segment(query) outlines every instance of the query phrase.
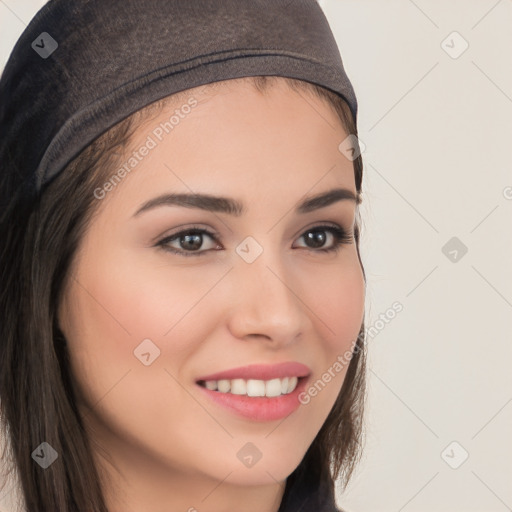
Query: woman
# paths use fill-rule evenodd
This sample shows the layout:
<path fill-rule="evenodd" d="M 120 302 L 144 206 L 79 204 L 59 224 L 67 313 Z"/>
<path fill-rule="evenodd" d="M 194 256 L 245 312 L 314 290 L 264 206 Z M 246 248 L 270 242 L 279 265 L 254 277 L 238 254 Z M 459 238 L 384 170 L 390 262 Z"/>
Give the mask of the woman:
<path fill-rule="evenodd" d="M 360 258 L 358 205 L 361 200 L 362 165 L 357 144 L 356 100 L 327 21 L 316 2 L 206 1 L 185 3 L 157 1 L 56 1 L 49 2 L 34 18 L 15 47 L 1 78 L 1 283 L 0 382 L 1 418 L 10 443 L 3 458 L 12 462 L 26 510 L 93 511 L 335 511 L 334 482 L 347 483 L 359 455 L 364 384 L 364 272 Z"/>

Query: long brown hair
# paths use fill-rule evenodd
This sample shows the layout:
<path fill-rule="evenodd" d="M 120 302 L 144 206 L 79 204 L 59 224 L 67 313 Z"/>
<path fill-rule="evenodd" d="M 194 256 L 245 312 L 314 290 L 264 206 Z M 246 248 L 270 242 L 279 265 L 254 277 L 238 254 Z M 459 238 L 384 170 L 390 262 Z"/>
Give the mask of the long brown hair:
<path fill-rule="evenodd" d="M 108 512 L 97 468 L 93 461 L 89 438 L 77 409 L 65 340 L 57 325 L 57 306 L 79 243 L 99 204 L 93 191 L 102 185 L 111 174 L 137 126 L 164 105 L 172 96 L 154 103 L 124 119 L 99 137 L 85 149 L 34 199 L 27 195 L 24 182 L 16 170 L 22 164 L 14 158 L 0 163 L 5 172 L 0 172 L 0 384 L 0 426 L 8 438 L 1 458 L 20 488 L 27 511 L 92 512 Z M 345 487 L 359 457 L 361 448 L 365 374 L 364 325 L 363 321 L 341 391 L 327 419 L 296 470 L 288 477 L 282 504 L 304 475 L 326 485 L 333 492 L 336 478 Z M 333 107 L 347 133 L 357 135 L 356 125 L 347 103 L 336 94 L 311 83 L 280 77 L 295 91 L 315 94 Z M 42 442 L 47 442 L 60 456 L 45 470 L 32 460 L 32 453 Z M 279 77 L 249 77 L 244 79 L 263 92 Z M 353 162 L 356 190 L 361 194 L 362 161 L 360 156 Z M 360 220 L 357 215 L 354 233 L 360 263 L 359 247 Z"/>

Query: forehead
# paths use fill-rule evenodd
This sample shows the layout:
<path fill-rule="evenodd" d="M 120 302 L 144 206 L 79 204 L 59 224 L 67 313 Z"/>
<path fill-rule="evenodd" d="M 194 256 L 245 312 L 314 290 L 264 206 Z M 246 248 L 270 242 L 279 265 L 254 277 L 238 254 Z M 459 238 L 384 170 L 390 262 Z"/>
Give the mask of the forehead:
<path fill-rule="evenodd" d="M 212 87 L 201 87 L 185 91 L 167 100 L 164 105 L 136 128 L 124 155 L 124 162 L 147 146 L 151 146 L 142 157 L 138 156 L 136 167 L 124 181 L 121 188 L 130 189 L 132 194 L 143 195 L 153 194 L 167 187 L 182 192 L 196 191 L 210 194 L 254 198 L 273 197 L 277 200 L 285 191 L 287 196 L 303 196 L 310 190 L 314 193 L 337 185 L 355 190 L 353 165 L 337 148 L 347 135 L 334 111 L 326 101 L 304 91 L 294 91 L 284 82 L 276 82 L 262 93 L 249 83 L 241 81 L 227 81 Z"/>
<path fill-rule="evenodd" d="M 304 81 L 276 76 L 257 76 L 219 81 L 181 91 L 146 107 L 143 112 L 139 112 L 142 118 L 136 131 L 136 136 L 142 136 L 157 121 L 167 121 L 176 113 L 180 119 L 175 116 L 174 125 L 185 117 L 189 117 L 194 121 L 200 118 L 203 123 L 213 116 L 217 119 L 226 119 L 235 112 L 243 115 L 260 111 L 262 104 L 273 104 L 273 109 L 277 110 L 276 105 L 280 106 L 279 112 L 270 118 L 265 113 L 266 125 L 275 124 L 277 117 L 291 118 L 311 122 L 305 115 L 304 109 L 311 116 L 317 116 L 333 130 L 346 131 L 332 103 L 325 98 L 318 96 L 317 89 L 323 89 Z M 189 108 L 190 103 L 194 103 L 193 107 Z M 193 115 L 189 115 L 193 109 Z"/>

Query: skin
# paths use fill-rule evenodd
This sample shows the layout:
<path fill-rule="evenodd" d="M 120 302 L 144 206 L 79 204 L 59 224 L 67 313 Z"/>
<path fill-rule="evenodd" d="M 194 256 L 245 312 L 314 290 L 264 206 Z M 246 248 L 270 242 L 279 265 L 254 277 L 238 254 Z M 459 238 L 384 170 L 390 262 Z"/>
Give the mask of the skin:
<path fill-rule="evenodd" d="M 340 186 L 356 193 L 352 163 L 337 148 L 347 135 L 329 104 L 307 93 L 295 93 L 282 81 L 262 94 L 245 82 L 227 80 L 212 92 L 195 89 L 137 128 L 128 153 L 141 146 L 154 128 L 193 95 L 199 103 L 102 201 L 78 249 L 59 307 L 59 324 L 67 340 L 79 407 L 93 443 L 93 452 L 104 481 L 109 511 L 159 512 L 178 511 L 216 512 L 243 509 L 247 512 L 277 512 L 287 477 L 296 468 L 330 412 L 343 383 L 346 367 L 315 397 L 282 421 L 251 421 L 226 410 L 206 398 L 194 382 L 199 376 L 244 365 L 298 361 L 312 368 L 310 383 L 314 383 L 356 340 L 364 313 L 364 281 L 354 242 L 342 244 L 338 252 L 322 253 L 302 235 L 325 222 L 352 232 L 357 204 L 347 199 L 304 215 L 293 212 L 300 199 Z M 178 206 L 162 206 L 134 216 L 140 205 L 164 192 L 193 192 L 233 197 L 243 202 L 248 212 L 239 217 Z M 179 256 L 156 246 L 157 241 L 194 225 L 220 234 L 216 241 L 203 234 L 202 256 Z M 234 250 L 249 235 L 263 247 L 263 253 L 249 265 Z M 160 349 L 160 356 L 147 366 L 134 356 L 134 350 L 147 337 Z M 236 454 L 249 441 L 258 447 L 263 457 L 250 469 L 241 463 Z M 335 240 L 328 230 L 323 232 L 326 238 L 321 248 L 333 246 Z M 183 238 L 168 244 L 187 252 Z"/>

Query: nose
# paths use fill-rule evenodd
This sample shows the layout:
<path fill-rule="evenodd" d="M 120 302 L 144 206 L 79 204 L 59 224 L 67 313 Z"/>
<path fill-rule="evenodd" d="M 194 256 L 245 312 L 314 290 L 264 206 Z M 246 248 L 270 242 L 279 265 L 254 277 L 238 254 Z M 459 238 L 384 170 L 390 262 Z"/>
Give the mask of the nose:
<path fill-rule="evenodd" d="M 271 346 L 278 348 L 294 343 L 307 329 L 310 321 L 307 297 L 300 297 L 299 282 L 278 258 L 277 251 L 265 250 L 253 263 L 248 263 L 242 259 L 236 260 L 234 268 L 231 275 L 234 303 L 229 320 L 229 327 L 232 335 L 240 339 L 262 338 L 268 341 Z"/>

